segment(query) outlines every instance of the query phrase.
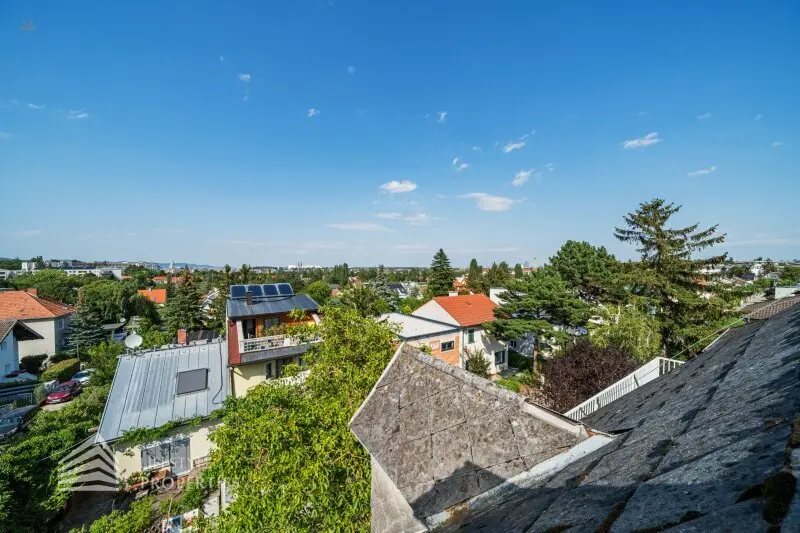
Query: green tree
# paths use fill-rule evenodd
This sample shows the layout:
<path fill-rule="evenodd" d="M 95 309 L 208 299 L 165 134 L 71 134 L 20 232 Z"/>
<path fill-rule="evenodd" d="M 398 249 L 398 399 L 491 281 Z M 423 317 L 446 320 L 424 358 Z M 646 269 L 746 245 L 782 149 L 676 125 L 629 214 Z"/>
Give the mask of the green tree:
<path fill-rule="evenodd" d="M 780 273 L 780 285 L 785 286 L 791 286 L 800 283 L 800 266 L 785 266 Z"/>
<path fill-rule="evenodd" d="M 484 283 L 483 269 L 474 257 L 470 263 L 467 274 L 466 281 L 466 285 L 474 294 L 481 294 L 487 292 Z"/>
<path fill-rule="evenodd" d="M 94 370 L 91 377 L 91 383 L 93 386 L 102 385 L 110 385 L 113 379 L 117 364 L 118 357 L 123 353 L 123 347 L 119 342 L 105 341 L 88 349 L 91 366 Z"/>
<path fill-rule="evenodd" d="M 230 291 L 230 286 L 233 282 L 232 269 L 230 265 L 226 264 L 223 270 L 217 277 L 213 287 L 217 290 L 217 296 L 213 301 L 208 319 L 208 327 L 224 334 L 226 330 L 227 299 Z"/>
<path fill-rule="evenodd" d="M 247 284 L 250 282 L 251 272 L 250 266 L 246 264 L 242 264 L 239 270 L 238 275 L 238 279 L 239 283 L 243 284 Z"/>
<path fill-rule="evenodd" d="M 70 304 L 74 304 L 77 299 L 77 288 L 81 286 L 82 280 L 76 276 L 68 276 L 63 270 L 45 269 L 31 273 L 13 277 L 9 281 L 13 286 L 19 290 L 24 290 L 28 288 L 35 288 L 39 297 L 50 299 L 56 301 Z M 91 279 L 97 279 L 93 275 Z"/>
<path fill-rule="evenodd" d="M 488 289 L 493 288 L 505 287 L 507 283 L 511 280 L 511 273 L 508 264 L 504 261 L 499 264 L 493 263 L 484 277 L 485 290 L 488 294 Z"/>
<path fill-rule="evenodd" d="M 481 349 L 475 348 L 465 347 L 463 351 L 464 365 L 465 370 L 485 378 L 489 376 L 489 372 L 491 364 L 485 353 Z"/>
<path fill-rule="evenodd" d="M 120 318 L 128 318 L 132 316 L 145 316 L 152 317 L 155 313 L 155 309 L 152 303 L 137 293 L 137 286 L 135 282 L 99 279 L 83 286 L 80 290 L 83 303 L 96 314 L 103 323 L 113 323 L 118 322 Z"/>
<path fill-rule="evenodd" d="M 601 324 L 591 327 L 591 339 L 594 344 L 603 347 L 614 345 L 626 350 L 640 363 L 644 363 L 657 356 L 661 353 L 661 339 L 659 322 L 653 317 L 648 315 L 646 311 L 638 309 L 634 305 L 611 307 L 600 313 L 603 320 Z M 613 312 L 607 310 L 613 308 Z"/>
<path fill-rule="evenodd" d="M 426 290 L 426 296 L 430 297 L 443 296 L 447 296 L 452 289 L 455 276 L 449 260 L 442 248 L 435 254 L 431 265 L 430 278 Z"/>
<path fill-rule="evenodd" d="M 342 306 L 355 310 L 361 317 L 374 317 L 390 310 L 388 303 L 382 300 L 374 289 L 368 286 L 350 286 L 343 290 L 339 296 Z"/>
<path fill-rule="evenodd" d="M 484 326 L 496 337 L 503 340 L 518 339 L 530 333 L 534 334 L 535 351 L 551 349 L 556 346 L 564 345 L 569 338 L 569 328 L 580 327 L 585 325 L 592 312 L 591 306 L 579 298 L 576 291 L 568 287 L 555 271 L 549 268 L 535 270 L 531 275 L 507 283 L 507 291 L 503 295 L 503 304 L 497 307 L 494 312 L 496 320 Z"/>
<path fill-rule="evenodd" d="M 173 334 L 179 329 L 193 330 L 202 326 L 202 296 L 197 289 L 192 275 L 188 268 L 184 268 L 181 277 L 181 282 L 176 284 L 174 296 L 168 300 L 164 309 L 164 322 L 168 333 Z"/>
<path fill-rule="evenodd" d="M 77 311 L 71 318 L 67 331 L 68 346 L 68 350 L 74 353 L 76 358 L 84 354 L 88 354 L 90 348 L 108 339 L 109 335 L 106 331 L 102 329 L 102 322 L 94 311 L 85 305 L 79 303 Z"/>
<path fill-rule="evenodd" d="M 772 260 L 768 258 L 766 262 L 764 262 L 762 266 L 762 270 L 763 274 L 767 274 L 777 272 L 777 268 L 773 261 Z"/>
<path fill-rule="evenodd" d="M 329 308 L 317 331 L 322 340 L 304 357 L 309 373 L 302 387 L 285 384 L 262 384 L 250 390 L 245 397 L 228 399 L 222 425 L 211 436 L 216 448 L 212 453 L 211 472 L 235 488 L 236 497 L 221 517 L 218 526 L 221 533 L 245 531 L 368 531 L 370 527 L 370 495 L 371 473 L 368 454 L 349 430 L 349 421 L 379 378 L 394 352 L 394 332 L 389 328 L 346 307 Z"/>
<path fill-rule="evenodd" d="M 555 269 L 567 285 L 578 290 L 580 296 L 587 301 L 593 302 L 606 300 L 611 295 L 620 292 L 614 289 L 614 285 L 617 278 L 616 259 L 608 253 L 605 247 L 595 247 L 587 242 L 579 242 L 568 240 L 550 260 L 549 264 Z"/>
<path fill-rule="evenodd" d="M 303 291 L 307 294 L 316 302 L 321 306 L 325 305 L 331 296 L 331 290 L 330 286 L 327 282 L 320 280 L 312 283 L 307 286 Z"/>
<path fill-rule="evenodd" d="M 524 273 L 522 265 L 520 263 L 516 263 L 514 269 L 514 277 L 517 279 L 523 277 Z"/>
<path fill-rule="evenodd" d="M 625 216 L 626 228 L 615 228 L 615 237 L 621 241 L 634 244 L 641 255 L 641 262 L 629 266 L 630 285 L 634 294 L 646 297 L 660 324 L 661 343 L 668 355 L 674 355 L 691 346 L 714 330 L 733 308 L 736 296 L 732 291 L 722 292 L 720 286 L 706 283 L 700 269 L 705 265 L 723 263 L 726 254 L 702 259 L 694 259 L 693 254 L 722 243 L 726 235 L 717 235 L 717 225 L 698 231 L 699 224 L 678 228 L 668 228 L 669 219 L 682 208 L 659 198 L 641 204 L 636 211 Z"/>

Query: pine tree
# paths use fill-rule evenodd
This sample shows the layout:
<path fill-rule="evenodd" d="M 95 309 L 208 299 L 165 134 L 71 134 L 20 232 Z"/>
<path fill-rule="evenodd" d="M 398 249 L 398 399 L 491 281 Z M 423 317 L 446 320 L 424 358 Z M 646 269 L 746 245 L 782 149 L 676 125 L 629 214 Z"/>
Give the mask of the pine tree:
<path fill-rule="evenodd" d="M 97 314 L 80 301 L 77 312 L 72 317 L 67 329 L 68 349 L 74 353 L 76 357 L 86 353 L 90 347 L 97 345 L 108 339 L 108 335 L 102 328 L 102 324 Z"/>
<path fill-rule="evenodd" d="M 387 303 L 392 310 L 396 311 L 399 307 L 399 303 L 397 295 L 389 286 L 387 275 L 384 265 L 379 265 L 378 272 L 373 286 L 378 296 Z"/>
<path fill-rule="evenodd" d="M 630 274 L 633 292 L 646 298 L 660 323 L 662 343 L 669 355 L 673 356 L 682 352 L 714 330 L 732 308 L 733 292 L 725 293 L 720 285 L 710 284 L 699 271 L 704 265 L 724 263 L 726 254 L 704 259 L 693 259 L 692 254 L 724 242 L 725 234 L 717 235 L 717 225 L 698 231 L 699 224 L 674 229 L 667 227 L 668 220 L 682 208 L 659 198 L 648 202 L 642 203 L 636 211 L 625 216 L 626 228 L 615 228 L 615 237 L 621 241 L 635 244 L 641 256 L 641 262 L 632 266 Z"/>
<path fill-rule="evenodd" d="M 195 284 L 194 278 L 188 268 L 184 268 L 181 277 L 181 282 L 175 289 L 175 294 L 173 298 L 167 301 L 164 311 L 164 321 L 169 333 L 173 333 L 180 329 L 192 330 L 202 326 L 202 308 L 201 295 Z M 220 294 L 220 298 L 225 298 L 227 294 Z"/>
<path fill-rule="evenodd" d="M 437 296 L 447 296 L 449 292 L 453 289 L 453 284 L 455 277 L 448 258 L 442 248 L 435 255 L 431 264 L 431 269 L 429 281 L 426 291 L 426 296 L 434 297 Z"/>
<path fill-rule="evenodd" d="M 485 293 L 483 274 L 483 270 L 474 257 L 470 263 L 467 275 L 466 282 L 467 287 L 475 294 Z"/>
<path fill-rule="evenodd" d="M 514 269 L 514 278 L 517 279 L 523 277 L 524 273 L 522 266 L 520 263 L 516 263 Z"/>

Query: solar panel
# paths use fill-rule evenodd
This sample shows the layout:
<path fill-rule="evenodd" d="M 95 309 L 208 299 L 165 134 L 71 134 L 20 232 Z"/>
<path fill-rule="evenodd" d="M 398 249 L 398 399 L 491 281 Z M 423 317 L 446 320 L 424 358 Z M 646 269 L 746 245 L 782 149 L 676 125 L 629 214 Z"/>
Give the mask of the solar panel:
<path fill-rule="evenodd" d="M 178 395 L 191 393 L 205 390 L 207 386 L 208 369 L 202 368 L 177 373 L 177 381 L 176 394 Z"/>
<path fill-rule="evenodd" d="M 279 294 L 277 286 L 273 284 L 265 284 L 264 286 L 263 284 L 264 294 L 266 296 L 278 296 Z"/>
<path fill-rule="evenodd" d="M 246 286 L 242 285 L 230 285 L 230 294 L 232 298 L 244 298 L 246 295 Z"/>
<path fill-rule="evenodd" d="M 279 283 L 281 284 L 277 284 L 278 290 L 281 295 L 292 295 L 294 294 L 293 289 L 291 285 L 287 283 Z"/>
<path fill-rule="evenodd" d="M 247 290 L 251 292 L 254 297 L 259 297 L 263 296 L 263 290 L 261 285 L 247 285 Z"/>

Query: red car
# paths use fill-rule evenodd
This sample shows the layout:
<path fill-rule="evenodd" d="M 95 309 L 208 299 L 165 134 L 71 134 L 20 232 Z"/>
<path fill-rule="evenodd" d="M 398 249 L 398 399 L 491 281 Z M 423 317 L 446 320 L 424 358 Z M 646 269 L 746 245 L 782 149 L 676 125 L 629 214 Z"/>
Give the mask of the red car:
<path fill-rule="evenodd" d="M 46 396 L 45 401 L 46 404 L 50 404 L 66 402 L 71 400 L 81 392 L 82 388 L 80 382 L 74 380 L 70 380 L 60 384 Z"/>

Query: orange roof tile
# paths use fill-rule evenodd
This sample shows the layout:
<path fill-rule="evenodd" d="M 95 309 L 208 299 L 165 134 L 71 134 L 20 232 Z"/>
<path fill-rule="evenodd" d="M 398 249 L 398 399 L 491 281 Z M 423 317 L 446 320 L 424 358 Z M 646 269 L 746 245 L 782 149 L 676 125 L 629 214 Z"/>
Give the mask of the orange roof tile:
<path fill-rule="evenodd" d="M 54 318 L 67 315 L 75 311 L 75 307 L 32 295 L 24 291 L 0 291 L 0 319 L 15 319 L 20 320 L 31 319 Z"/>
<path fill-rule="evenodd" d="M 432 298 L 462 326 L 472 326 L 496 320 L 493 313 L 496 304 L 485 295 L 480 294 L 439 297 Z"/>
<path fill-rule="evenodd" d="M 167 289 L 143 289 L 137 290 L 137 293 L 148 299 L 150 301 L 157 304 L 162 304 L 166 303 L 167 295 Z"/>

